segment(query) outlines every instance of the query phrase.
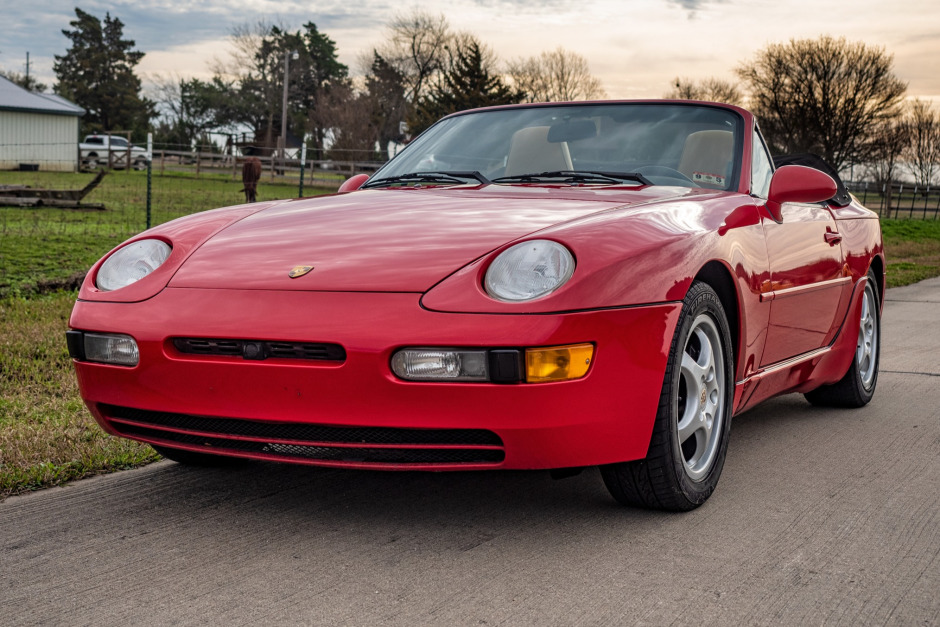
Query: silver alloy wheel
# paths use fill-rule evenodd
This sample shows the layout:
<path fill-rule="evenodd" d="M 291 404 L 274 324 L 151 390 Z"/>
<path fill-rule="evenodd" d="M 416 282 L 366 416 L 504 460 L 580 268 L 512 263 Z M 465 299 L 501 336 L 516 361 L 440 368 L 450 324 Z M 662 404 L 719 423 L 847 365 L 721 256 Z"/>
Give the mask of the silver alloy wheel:
<path fill-rule="evenodd" d="M 866 285 L 863 299 L 856 353 L 856 361 L 861 382 L 866 390 L 870 390 L 875 377 L 876 371 L 878 344 L 878 328 L 876 319 L 877 309 L 877 301 L 870 280 Z"/>
<path fill-rule="evenodd" d="M 726 380 L 723 350 L 718 329 L 712 318 L 706 314 L 701 314 L 694 321 L 683 351 L 680 369 L 677 415 L 678 440 L 686 474 L 694 481 L 701 481 L 711 468 L 717 456 L 723 425 Z"/>

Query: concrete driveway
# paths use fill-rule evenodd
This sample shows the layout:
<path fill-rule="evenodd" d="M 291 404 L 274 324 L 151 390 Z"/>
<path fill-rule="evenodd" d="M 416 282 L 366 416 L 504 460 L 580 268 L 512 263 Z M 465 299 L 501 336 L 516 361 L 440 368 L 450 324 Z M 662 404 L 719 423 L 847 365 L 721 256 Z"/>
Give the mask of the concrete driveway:
<path fill-rule="evenodd" d="M 192 469 L 168 461 L 0 502 L 0 624 L 223 624 L 401 625 L 864 624 L 937 625 L 940 618 L 940 278 L 888 292 L 883 325 L 884 348 L 877 394 L 869 407 L 855 411 L 815 409 L 797 395 L 775 399 L 735 419 L 728 458 L 719 488 L 707 505 L 683 516 L 619 508 L 607 494 L 596 469 L 557 483 L 544 472 L 437 474 L 353 472 L 258 464 L 235 470 Z"/>

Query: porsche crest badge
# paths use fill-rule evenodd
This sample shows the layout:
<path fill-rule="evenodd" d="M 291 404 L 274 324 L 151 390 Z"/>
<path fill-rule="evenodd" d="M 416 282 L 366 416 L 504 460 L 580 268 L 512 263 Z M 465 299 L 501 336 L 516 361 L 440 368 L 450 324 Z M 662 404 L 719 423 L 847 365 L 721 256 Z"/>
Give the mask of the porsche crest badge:
<path fill-rule="evenodd" d="M 301 266 L 296 266 L 289 271 L 288 276 L 291 278 L 297 278 L 305 275 L 315 268 L 312 266 L 307 266 L 299 265 Z"/>

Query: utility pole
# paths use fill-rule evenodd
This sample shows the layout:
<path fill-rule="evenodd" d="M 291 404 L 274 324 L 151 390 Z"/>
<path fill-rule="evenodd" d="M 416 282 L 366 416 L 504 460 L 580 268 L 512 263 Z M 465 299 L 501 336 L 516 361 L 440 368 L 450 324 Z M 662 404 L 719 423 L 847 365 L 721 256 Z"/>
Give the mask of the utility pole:
<path fill-rule="evenodd" d="M 29 83 L 30 67 L 29 53 L 27 50 L 26 54 L 25 75 L 25 82 L 28 90 Z"/>

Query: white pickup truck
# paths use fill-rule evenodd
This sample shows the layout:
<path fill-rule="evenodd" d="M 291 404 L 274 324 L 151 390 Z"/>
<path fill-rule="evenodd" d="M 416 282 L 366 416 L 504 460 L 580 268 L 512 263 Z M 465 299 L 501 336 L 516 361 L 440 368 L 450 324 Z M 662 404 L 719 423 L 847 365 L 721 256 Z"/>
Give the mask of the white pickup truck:
<path fill-rule="evenodd" d="M 137 170 L 147 169 L 147 157 L 146 150 L 138 146 L 129 145 L 128 140 L 122 137 L 106 135 L 88 135 L 79 145 L 82 163 L 83 167 L 90 169 L 102 166 L 120 169 L 126 168 L 129 157 L 131 166 Z"/>

